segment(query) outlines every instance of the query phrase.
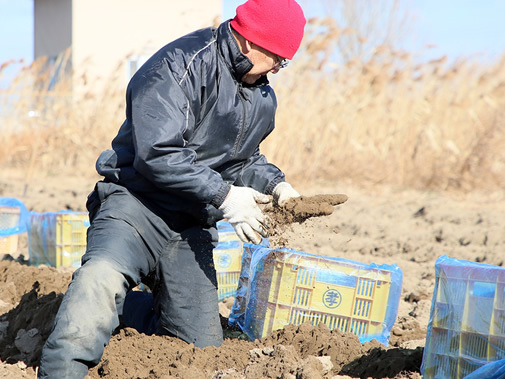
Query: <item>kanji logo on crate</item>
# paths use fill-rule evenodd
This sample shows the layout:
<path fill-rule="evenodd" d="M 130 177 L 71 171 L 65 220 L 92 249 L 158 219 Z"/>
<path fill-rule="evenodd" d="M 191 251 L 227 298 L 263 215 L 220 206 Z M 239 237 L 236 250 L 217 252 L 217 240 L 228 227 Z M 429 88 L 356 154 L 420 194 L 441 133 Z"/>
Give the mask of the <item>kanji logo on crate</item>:
<path fill-rule="evenodd" d="M 341 304 L 342 300 L 342 296 L 338 290 L 334 289 L 329 289 L 324 293 L 323 298 L 323 304 L 327 307 L 331 309 L 336 308 Z"/>

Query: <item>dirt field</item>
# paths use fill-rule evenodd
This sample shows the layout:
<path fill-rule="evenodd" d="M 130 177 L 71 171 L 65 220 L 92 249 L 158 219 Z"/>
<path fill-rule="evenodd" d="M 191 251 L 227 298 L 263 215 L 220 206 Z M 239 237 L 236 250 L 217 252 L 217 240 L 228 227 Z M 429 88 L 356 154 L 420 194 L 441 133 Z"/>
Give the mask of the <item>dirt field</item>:
<path fill-rule="evenodd" d="M 224 330 L 229 337 L 220 348 L 199 349 L 174 338 L 142 335 L 131 329 L 121 329 L 111 340 L 99 365 L 90 371 L 91 378 L 255 378 L 271 377 L 298 378 L 420 378 L 420 367 L 434 284 L 434 262 L 442 254 L 461 259 L 503 265 L 503 251 L 505 247 L 505 193 L 456 195 L 435 192 L 401 191 L 384 188 L 360 188 L 344 183 L 320 183 L 296 188 L 304 195 L 331 193 L 347 194 L 349 200 L 337 206 L 331 215 L 312 218 L 285 231 L 283 238 L 292 248 L 313 254 L 346 258 L 365 263 L 396 264 L 402 269 L 404 277 L 398 317 L 387 348 L 376 342 L 360 344 L 356 336 L 309 325 L 289 326 L 264 339 L 253 341 L 237 338 L 240 334 L 230 329 Z M 0 268 L 0 378 L 33 378 L 37 367 L 41 348 L 49 333 L 54 316 L 71 277 L 71 270 L 27 266 L 15 261 L 1 260 Z M 57 211 L 62 209 L 83 210 L 87 193 L 92 189 L 94 179 L 70 178 L 35 178 L 25 190 L 23 173 L 2 172 L 0 179 L 0 196 L 16 197 L 24 202 L 30 211 Z M 223 320 L 228 316 L 233 298 L 220 303 Z M 27 240 L 21 238 L 18 252 L 27 258 Z"/>

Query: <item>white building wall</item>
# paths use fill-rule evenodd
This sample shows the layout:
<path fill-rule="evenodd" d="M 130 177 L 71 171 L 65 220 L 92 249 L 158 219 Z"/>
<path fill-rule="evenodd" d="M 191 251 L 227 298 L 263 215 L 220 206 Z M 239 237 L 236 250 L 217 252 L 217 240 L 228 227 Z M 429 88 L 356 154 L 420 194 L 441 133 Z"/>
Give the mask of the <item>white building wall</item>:
<path fill-rule="evenodd" d="M 219 23 L 221 16 L 222 4 L 221 0 L 194 0 L 188 1 L 170 0 L 73 0 L 72 19 L 72 63 L 77 76 L 85 72 L 86 76 L 90 80 L 99 77 L 105 82 L 111 79 L 111 75 L 122 76 L 125 87 L 131 73 L 147 57 L 172 40 L 193 30 Z M 128 60 L 133 60 L 133 64 L 129 65 Z"/>
<path fill-rule="evenodd" d="M 64 50 L 70 47 L 72 43 L 72 0 L 34 0 L 34 59 L 42 56 L 55 57 Z"/>

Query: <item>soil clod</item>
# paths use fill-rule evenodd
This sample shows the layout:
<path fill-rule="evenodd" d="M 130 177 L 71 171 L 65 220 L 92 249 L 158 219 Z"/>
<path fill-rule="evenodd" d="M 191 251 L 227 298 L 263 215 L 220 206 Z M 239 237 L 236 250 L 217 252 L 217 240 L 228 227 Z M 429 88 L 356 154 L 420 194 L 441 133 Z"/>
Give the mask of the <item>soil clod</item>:
<path fill-rule="evenodd" d="M 347 201 L 348 196 L 344 194 L 319 194 L 312 196 L 302 196 L 288 200 L 285 204 L 280 205 L 271 203 L 264 207 L 263 212 L 269 217 L 269 222 L 267 230 L 271 247 L 281 247 L 288 246 L 288 241 L 282 236 L 292 223 L 300 224 L 313 217 L 329 216 L 334 212 L 335 206 L 339 205 Z"/>

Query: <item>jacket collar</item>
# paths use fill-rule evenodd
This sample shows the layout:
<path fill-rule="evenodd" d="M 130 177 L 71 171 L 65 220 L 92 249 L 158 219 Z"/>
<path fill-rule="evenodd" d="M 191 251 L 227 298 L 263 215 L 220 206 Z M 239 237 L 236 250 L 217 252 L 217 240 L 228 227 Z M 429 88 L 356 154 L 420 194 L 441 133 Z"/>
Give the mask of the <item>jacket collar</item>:
<path fill-rule="evenodd" d="M 231 30 L 230 19 L 220 25 L 217 30 L 217 39 L 219 50 L 231 72 L 234 78 L 241 83 L 241 78 L 253 68 L 253 64 L 240 50 Z M 254 84 L 257 85 L 268 84 L 267 77 L 263 77 Z M 247 86 L 244 82 L 243 86 Z"/>

